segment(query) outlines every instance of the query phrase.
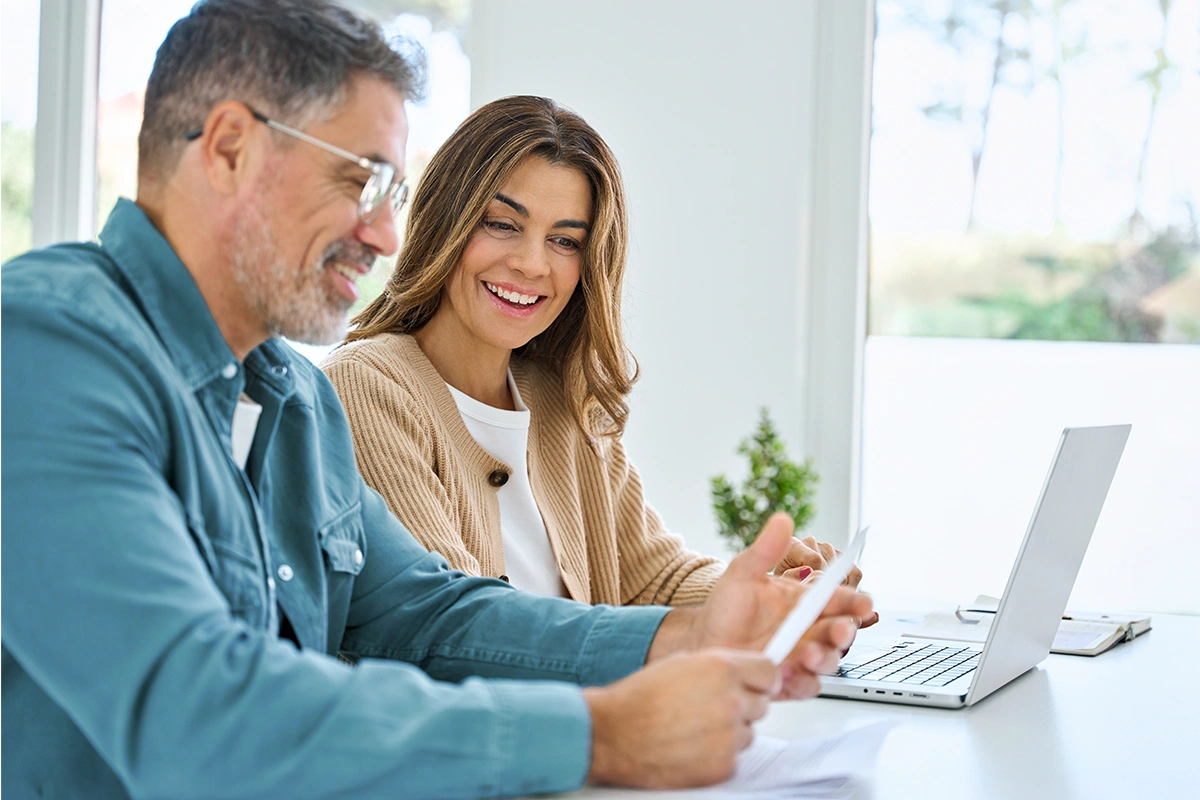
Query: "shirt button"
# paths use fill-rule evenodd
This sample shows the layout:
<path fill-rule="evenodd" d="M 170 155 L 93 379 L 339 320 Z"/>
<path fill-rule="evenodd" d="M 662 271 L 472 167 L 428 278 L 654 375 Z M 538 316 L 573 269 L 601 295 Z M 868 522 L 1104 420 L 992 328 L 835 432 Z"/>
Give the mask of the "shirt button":
<path fill-rule="evenodd" d="M 277 377 L 285 377 L 288 373 L 288 368 L 283 365 L 276 365 L 270 368 L 271 373 Z"/>
<path fill-rule="evenodd" d="M 507 482 L 509 478 L 509 474 L 503 470 L 497 469 L 488 475 L 488 481 L 491 486 L 497 488 L 503 487 Z"/>
<path fill-rule="evenodd" d="M 238 373 L 237 363 L 231 362 L 224 367 L 221 372 L 221 376 L 226 379 L 233 379 Z"/>
<path fill-rule="evenodd" d="M 293 569 L 288 565 L 284 564 L 279 566 L 277 573 L 279 579 L 285 582 L 290 581 L 294 576 Z"/>
<path fill-rule="evenodd" d="M 355 565 L 361 565 L 363 562 L 363 554 L 361 549 L 356 549 L 353 557 Z"/>
<path fill-rule="evenodd" d="M 510 583 L 510 578 L 506 575 L 501 575 L 500 574 L 499 579 L 507 583 Z"/>

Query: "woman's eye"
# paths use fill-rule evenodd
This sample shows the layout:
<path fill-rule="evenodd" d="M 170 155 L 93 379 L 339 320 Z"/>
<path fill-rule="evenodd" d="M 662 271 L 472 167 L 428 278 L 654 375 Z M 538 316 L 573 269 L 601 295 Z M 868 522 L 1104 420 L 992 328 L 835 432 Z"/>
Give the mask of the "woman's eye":
<path fill-rule="evenodd" d="M 574 252 L 582 249 L 582 245 L 575 240 L 568 237 L 555 237 L 550 241 L 563 248 Z"/>
<path fill-rule="evenodd" d="M 486 229 L 499 232 L 511 232 L 516 231 L 516 227 L 510 224 L 510 223 L 498 220 L 489 220 L 485 219 L 482 224 Z"/>

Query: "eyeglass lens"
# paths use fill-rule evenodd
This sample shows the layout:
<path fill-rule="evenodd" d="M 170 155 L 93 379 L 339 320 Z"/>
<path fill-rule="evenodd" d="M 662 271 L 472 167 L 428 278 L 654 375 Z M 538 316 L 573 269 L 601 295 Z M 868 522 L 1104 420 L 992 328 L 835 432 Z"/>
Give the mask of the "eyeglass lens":
<path fill-rule="evenodd" d="M 408 188 L 406 183 L 395 183 L 396 171 L 395 167 L 384 162 L 369 178 L 360 197 L 359 214 L 363 221 L 369 224 L 388 200 L 393 216 L 399 213 L 408 198 Z"/>

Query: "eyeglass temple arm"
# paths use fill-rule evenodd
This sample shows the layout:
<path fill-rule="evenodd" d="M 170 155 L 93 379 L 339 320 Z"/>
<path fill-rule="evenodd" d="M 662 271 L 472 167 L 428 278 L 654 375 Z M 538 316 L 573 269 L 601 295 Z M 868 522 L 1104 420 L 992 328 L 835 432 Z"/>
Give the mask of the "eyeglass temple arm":
<path fill-rule="evenodd" d="M 361 157 L 341 148 L 313 137 L 299 130 L 278 122 L 247 106 L 253 117 L 271 128 L 287 134 L 353 162 L 359 166 L 374 173 L 379 171 L 379 165 L 367 158 Z M 184 133 L 184 137 L 188 142 L 199 138 L 203 133 L 203 126 Z"/>
<path fill-rule="evenodd" d="M 361 157 L 341 148 L 313 137 L 303 132 L 268 118 L 257 111 L 252 110 L 252 114 L 259 120 L 271 128 L 290 135 L 355 163 L 365 169 L 375 172 L 379 171 L 379 165 L 367 158 Z"/>

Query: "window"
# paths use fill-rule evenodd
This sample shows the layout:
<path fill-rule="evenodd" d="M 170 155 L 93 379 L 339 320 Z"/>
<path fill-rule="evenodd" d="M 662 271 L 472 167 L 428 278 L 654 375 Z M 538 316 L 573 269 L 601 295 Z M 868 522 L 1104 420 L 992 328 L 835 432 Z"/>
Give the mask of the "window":
<path fill-rule="evenodd" d="M 864 364 L 863 517 L 893 529 L 872 544 L 872 559 L 888 588 L 961 600 L 1002 591 L 1062 426 L 1131 421 L 1133 431 L 1078 581 L 1072 604 L 1164 611 L 1200 611 L 1185 564 L 1200 562 L 1200 268 L 1200 150 L 1194 145 L 1200 118 L 1200 6 L 1195 0 L 1029 0 L 949 0 L 920 3 L 878 0 L 871 143 L 869 324 Z"/>
<path fill-rule="evenodd" d="M 1028 2 L 977 0 L 916 4 L 879 0 L 870 196 L 871 236 L 870 333 L 883 335 L 977 337 L 1006 339 L 1200 343 L 1200 279 L 1200 160 L 1194 138 L 1200 123 L 1200 41 L 1195 0 Z"/>
<path fill-rule="evenodd" d="M 96 231 L 100 230 L 119 197 L 135 198 L 137 185 L 137 138 L 141 122 L 146 83 L 152 68 L 157 49 L 173 24 L 190 10 L 194 0 L 105 0 L 102 6 L 99 78 L 97 112 L 97 218 Z"/>
<path fill-rule="evenodd" d="M 1062 426 L 1131 421 L 1134 429 L 1075 587 L 1074 606 L 1200 611 L 1189 566 L 1200 557 L 1193 531 L 1200 512 L 1194 477 L 1200 466 L 1200 434 L 1195 422 L 1200 394 L 1200 153 L 1192 139 L 1200 118 L 1200 2 L 1193 0 L 948 0 L 918 3 L 877 0 L 874 124 L 871 141 L 869 335 L 864 358 L 863 515 L 891 531 L 875 540 L 869 564 L 887 590 L 961 600 L 1002 591 Z"/>
<path fill-rule="evenodd" d="M 174 22 L 188 12 L 195 0 L 105 0 L 101 25 L 101 48 L 99 84 L 97 230 L 101 227 L 119 196 L 134 197 L 136 190 L 137 142 L 146 85 L 157 48 Z M 389 32 L 416 41 L 424 48 L 428 59 L 428 92 L 425 101 L 408 104 L 410 131 L 407 158 L 407 176 L 412 190 L 436 148 L 469 113 L 470 67 L 463 49 L 470 12 L 469 0 L 343 0 L 346 6 L 380 21 Z M 359 282 L 362 293 L 359 308 L 374 299 L 384 287 L 394 261 L 381 258 L 371 274 Z M 297 350 L 318 361 L 330 348 L 294 344 Z"/>
<path fill-rule="evenodd" d="M 0 261 L 5 261 L 31 248 L 32 235 L 31 215 L 32 211 L 34 157 L 34 130 L 37 113 L 37 68 L 39 53 L 39 30 L 40 2 L 27 2 L 23 0 L 4 0 L 1 8 L 3 15 L 2 41 L 3 99 L 0 108 L 0 151 L 2 179 L 0 202 L 2 210 L 2 229 L 0 233 Z"/>

